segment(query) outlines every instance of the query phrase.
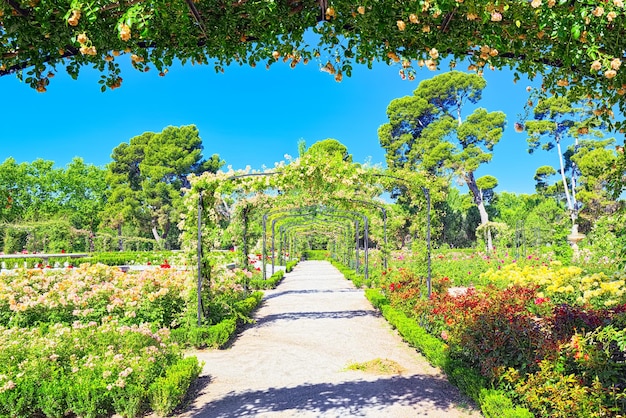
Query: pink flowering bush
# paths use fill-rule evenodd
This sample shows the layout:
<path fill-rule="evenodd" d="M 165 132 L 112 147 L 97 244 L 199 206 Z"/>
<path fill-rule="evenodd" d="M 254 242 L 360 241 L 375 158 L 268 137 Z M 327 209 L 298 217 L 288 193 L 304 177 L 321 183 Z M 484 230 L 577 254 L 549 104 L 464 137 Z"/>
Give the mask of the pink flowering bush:
<path fill-rule="evenodd" d="M 45 416 L 58 417 L 74 414 L 78 416 L 109 416 L 116 414 L 128 417 L 136 417 L 145 412 L 150 396 L 150 384 L 165 374 L 183 358 L 178 346 L 170 342 L 168 330 L 164 329 L 154 332 L 148 326 L 122 325 L 117 320 L 102 324 L 77 322 L 70 326 L 60 324 L 29 329 L 0 327 L 0 416 L 23 417 Z M 194 363 L 189 366 L 198 373 L 197 358 Z"/>
<path fill-rule="evenodd" d="M 0 275 L 0 325 L 28 327 L 41 323 L 52 322 L 69 324 L 77 320 L 83 322 L 109 320 L 116 319 L 125 324 L 139 324 L 147 322 L 160 326 L 173 326 L 185 309 L 189 292 L 194 286 L 194 281 L 188 272 L 171 269 L 151 269 L 135 273 L 124 273 L 120 269 L 99 264 L 93 265 L 84 264 L 78 268 L 62 270 L 19 269 Z"/>

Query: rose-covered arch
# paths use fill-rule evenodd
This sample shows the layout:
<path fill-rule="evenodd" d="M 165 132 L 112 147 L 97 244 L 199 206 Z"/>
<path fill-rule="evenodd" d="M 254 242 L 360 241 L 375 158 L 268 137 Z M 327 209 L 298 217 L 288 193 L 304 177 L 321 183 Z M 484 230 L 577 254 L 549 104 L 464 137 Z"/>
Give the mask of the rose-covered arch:
<path fill-rule="evenodd" d="M 604 104 L 597 110 L 600 116 L 610 119 L 615 105 L 623 112 L 626 89 L 626 74 L 622 67 L 626 42 L 624 34 L 625 10 L 623 0 L 585 1 L 555 0 L 412 0 L 408 1 L 348 0 L 239 0 L 216 2 L 205 0 L 33 0 L 29 1 L 3 0 L 0 4 L 0 75 L 15 74 L 37 90 L 44 91 L 56 72 L 65 71 L 75 78 L 83 66 L 92 66 L 102 73 L 102 90 L 122 85 L 120 62 L 126 60 L 139 71 L 157 70 L 162 76 L 176 62 L 212 65 L 218 72 L 230 65 L 270 66 L 280 61 L 293 67 L 311 62 L 340 81 L 360 65 L 371 66 L 375 60 L 398 66 L 401 78 L 413 79 L 419 67 L 440 68 L 445 57 L 450 68 L 462 64 L 475 72 L 511 67 L 517 75 L 542 76 L 542 91 L 549 93 L 573 93 L 579 97 L 603 98 Z M 617 119 L 614 124 L 619 128 L 623 122 Z"/>
<path fill-rule="evenodd" d="M 431 187 L 436 197 L 442 193 L 437 181 L 414 172 L 398 172 L 391 174 L 378 167 L 369 167 L 347 161 L 339 153 L 331 155 L 322 151 L 314 151 L 288 163 L 283 162 L 264 172 L 236 171 L 209 173 L 190 177 L 191 190 L 186 193 L 185 199 L 187 210 L 180 227 L 189 253 L 194 255 L 197 261 L 198 277 L 198 295 L 202 293 L 203 283 L 210 281 L 213 262 L 209 256 L 222 234 L 227 220 L 239 247 L 243 249 L 241 257 L 243 267 L 248 268 L 249 239 L 254 235 L 253 228 L 262 226 L 262 231 L 257 230 L 257 237 L 262 240 L 263 248 L 261 258 L 265 280 L 265 262 L 270 259 L 274 274 L 276 227 L 281 234 L 281 228 L 292 233 L 303 230 L 302 226 L 307 222 L 307 233 L 321 233 L 320 224 L 312 222 L 317 217 L 323 217 L 328 223 L 348 222 L 351 233 L 332 235 L 342 248 L 348 248 L 348 235 L 354 244 L 355 268 L 359 272 L 359 247 L 362 243 L 365 251 L 364 274 L 369 275 L 369 245 L 371 241 L 379 244 L 383 242 L 381 264 L 386 265 L 386 255 L 388 251 L 386 240 L 386 211 L 384 202 L 379 199 L 384 190 L 399 186 L 416 201 L 424 202 L 426 221 L 424 227 L 428 250 L 430 233 L 430 209 Z M 268 226 L 271 232 L 271 251 L 269 257 L 266 248 Z M 278 241 L 282 247 L 284 236 Z M 427 279 L 430 283 L 430 268 Z"/>

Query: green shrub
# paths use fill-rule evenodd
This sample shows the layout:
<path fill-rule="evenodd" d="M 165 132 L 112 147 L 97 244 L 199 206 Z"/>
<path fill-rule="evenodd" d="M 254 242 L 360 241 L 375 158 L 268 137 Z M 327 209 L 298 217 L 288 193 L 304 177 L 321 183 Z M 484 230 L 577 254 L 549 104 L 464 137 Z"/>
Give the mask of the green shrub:
<path fill-rule="evenodd" d="M 100 417 L 116 414 L 129 418 L 140 416 L 148 406 L 147 387 L 162 375 L 169 365 L 174 364 L 180 359 L 179 347 L 170 342 L 167 329 L 154 333 L 146 326 L 126 326 L 110 323 L 99 325 L 95 324 L 89 325 L 62 326 L 57 324 L 33 329 L 0 328 L 0 417 L 63 417 L 67 416 Z"/>
<path fill-rule="evenodd" d="M 418 349 L 432 365 L 442 368 L 448 377 L 448 380 L 476 402 L 482 405 L 481 400 L 481 394 L 488 384 L 487 380 L 476 371 L 468 367 L 459 360 L 451 358 L 446 344 L 442 340 L 431 335 L 413 319 L 408 317 L 402 312 L 394 308 L 380 291 L 376 289 L 366 289 L 365 295 L 375 307 L 379 308 L 385 318 L 400 334 L 410 345 Z M 522 418 L 531 417 L 524 408 L 513 408 L 510 415 L 503 415 L 512 418 Z"/>
<path fill-rule="evenodd" d="M 295 266 L 296 266 L 298 262 L 297 260 L 292 260 L 294 261 L 287 262 L 286 265 L 286 273 L 288 273 L 292 271 Z"/>
<path fill-rule="evenodd" d="M 510 398 L 500 391 L 489 389 L 483 389 L 480 393 L 480 405 L 485 418 L 534 418 L 534 415 L 526 409 L 521 407 L 514 407 L 514 406 Z"/>
<path fill-rule="evenodd" d="M 354 271 L 354 270 L 335 260 L 330 260 L 332 265 L 339 270 L 341 274 L 343 274 L 346 279 L 352 281 L 356 288 L 360 288 L 365 285 L 369 285 L 369 283 L 366 283 L 363 275 Z"/>
<path fill-rule="evenodd" d="M 262 300 L 263 294 L 260 292 L 254 292 L 250 296 L 243 300 L 234 302 L 231 308 L 231 316 L 224 319 L 218 323 L 213 325 L 199 327 L 194 323 L 172 330 L 171 336 L 173 340 L 183 345 L 190 345 L 199 348 L 209 347 L 216 348 L 222 347 L 227 344 L 237 329 L 238 324 L 249 320 L 249 316 L 254 309 L 259 305 Z"/>
<path fill-rule="evenodd" d="M 149 387 L 148 394 L 151 409 L 159 415 L 164 416 L 171 414 L 174 410 L 183 400 L 192 382 L 196 380 L 202 369 L 196 357 L 188 357 L 180 360 L 166 371 L 165 375 L 155 380 Z"/>
<path fill-rule="evenodd" d="M 612 416 L 621 416 L 609 413 L 608 409 L 601 404 L 604 396 L 604 390 L 599 382 L 591 387 L 585 386 L 575 375 L 563 373 L 560 365 L 550 361 L 542 361 L 537 372 L 529 375 L 523 376 L 516 372 L 511 370 L 509 375 L 505 377 L 515 385 L 515 391 L 524 405 L 538 417 L 552 417 L 557 418 L 582 417 L 586 418 Z"/>
<path fill-rule="evenodd" d="M 95 264 L 99 263 L 111 266 L 132 265 L 150 264 L 159 266 L 167 259 L 171 265 L 173 259 L 182 257 L 181 253 L 176 253 L 172 251 L 153 251 L 143 252 L 127 251 L 125 252 L 107 252 L 95 253 L 88 257 L 81 258 L 76 261 L 77 264 L 86 263 Z"/>
<path fill-rule="evenodd" d="M 173 333 L 174 338 L 179 339 L 180 337 L 182 343 L 187 343 L 197 348 L 203 348 L 207 347 L 216 348 L 223 346 L 227 343 L 236 330 L 237 324 L 236 318 L 227 318 L 215 325 L 207 326 L 193 326 L 187 329 L 181 329 Z"/>
<path fill-rule="evenodd" d="M 381 309 L 382 305 L 388 305 L 389 301 L 379 290 L 375 289 L 366 289 L 365 294 L 366 298 L 370 301 L 375 308 Z"/>
<path fill-rule="evenodd" d="M 305 250 L 303 253 L 304 258 L 307 260 L 328 260 L 330 256 L 330 255 L 329 251 L 325 250 Z"/>
<path fill-rule="evenodd" d="M 270 289 L 274 289 L 283 278 L 285 273 L 283 270 L 278 270 L 271 276 L 267 280 L 259 279 L 254 279 L 250 280 L 249 285 L 250 288 L 255 290 Z"/>

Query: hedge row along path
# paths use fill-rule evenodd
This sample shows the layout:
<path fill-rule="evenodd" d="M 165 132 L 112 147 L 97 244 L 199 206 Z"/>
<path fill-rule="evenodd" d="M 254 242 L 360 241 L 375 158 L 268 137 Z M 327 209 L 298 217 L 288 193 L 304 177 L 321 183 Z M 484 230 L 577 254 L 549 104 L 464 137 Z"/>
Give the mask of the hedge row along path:
<path fill-rule="evenodd" d="M 368 302 L 363 291 L 355 288 L 339 271 L 326 261 L 304 261 L 288 274 L 275 290 L 267 291 L 262 305 L 255 315 L 256 322 L 247 327 L 226 350 L 207 350 L 193 353 L 205 364 L 196 396 L 178 416 L 183 417 L 351 417 L 477 417 L 481 415 L 470 402 L 418 353 L 407 345 Z M 393 374 L 375 373 L 346 369 L 350 364 L 367 362 L 378 358 L 391 360 L 399 364 L 403 370 Z"/>

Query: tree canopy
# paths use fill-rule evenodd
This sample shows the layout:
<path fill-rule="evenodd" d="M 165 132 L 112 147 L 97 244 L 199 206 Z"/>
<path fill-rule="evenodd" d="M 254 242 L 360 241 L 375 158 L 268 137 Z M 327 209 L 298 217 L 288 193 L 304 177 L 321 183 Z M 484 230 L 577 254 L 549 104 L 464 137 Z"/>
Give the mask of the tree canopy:
<path fill-rule="evenodd" d="M 621 68 L 626 42 L 624 31 L 624 0 L 588 1 L 550 0 L 512 1 L 412 0 L 408 1 L 342 0 L 243 0 L 218 3 L 206 1 L 174 0 L 33 0 L 29 2 L 5 0 L 0 3 L 0 74 L 16 73 L 34 88 L 44 92 L 54 73 L 60 69 L 77 78 L 81 66 L 93 66 L 102 73 L 102 89 L 119 87 L 122 82 L 119 61 L 129 59 L 136 69 L 143 71 L 153 68 L 164 75 L 175 61 L 213 65 L 217 72 L 232 64 L 267 65 L 283 60 L 292 67 L 316 59 L 321 69 L 334 75 L 337 80 L 350 75 L 355 64 L 371 64 L 377 60 L 400 66 L 402 76 L 413 80 L 417 67 L 438 68 L 444 58 L 451 57 L 451 67 L 466 58 L 471 69 L 481 73 L 486 68 L 512 67 L 518 73 L 533 77 L 543 74 L 543 88 L 550 93 L 565 93 L 568 89 L 582 96 L 598 96 L 606 100 L 600 110 L 604 116 L 610 116 L 612 106 L 618 104 L 623 112 L 626 76 Z"/>
<path fill-rule="evenodd" d="M 483 226 L 489 222 L 484 203 L 484 194 L 473 175 L 479 166 L 491 160 L 493 148 L 499 141 L 502 135 L 505 123 L 505 115 L 501 112 L 488 112 L 481 108 L 476 109 L 463 120 L 462 111 L 464 104 L 468 102 L 474 104 L 479 101 L 486 83 L 484 79 L 474 74 L 452 71 L 421 82 L 413 95 L 393 100 L 388 107 L 387 112 L 390 122 L 379 127 L 379 139 L 382 146 L 386 151 L 386 157 L 389 167 L 420 171 L 437 176 L 445 176 L 450 171 L 467 185 L 479 210 Z M 494 179 L 486 179 L 482 182 L 486 190 L 493 189 L 498 182 Z M 491 248 L 490 240 L 487 245 Z"/>
<path fill-rule="evenodd" d="M 200 174 L 207 171 L 215 172 L 224 164 L 216 154 L 208 160 L 203 160 L 202 151 L 202 141 L 195 125 L 180 127 L 167 127 L 160 133 L 147 132 L 133 138 L 127 143 L 122 143 L 113 150 L 112 161 L 108 166 L 107 179 L 110 186 L 109 195 L 106 207 L 106 219 L 108 224 L 121 231 L 121 225 L 126 222 L 149 227 L 156 241 L 167 240 L 170 230 L 175 229 L 178 221 L 179 208 L 184 188 L 191 187 L 187 175 L 192 174 Z"/>

